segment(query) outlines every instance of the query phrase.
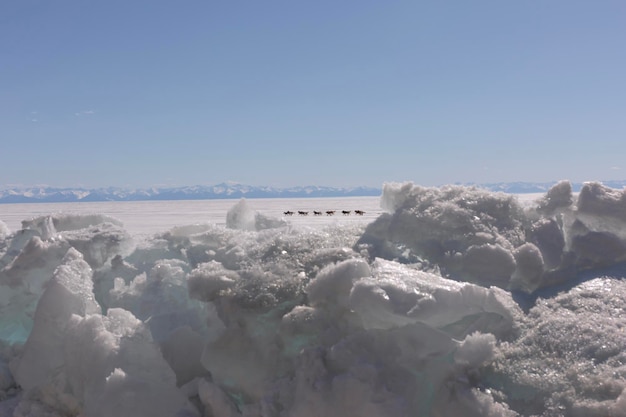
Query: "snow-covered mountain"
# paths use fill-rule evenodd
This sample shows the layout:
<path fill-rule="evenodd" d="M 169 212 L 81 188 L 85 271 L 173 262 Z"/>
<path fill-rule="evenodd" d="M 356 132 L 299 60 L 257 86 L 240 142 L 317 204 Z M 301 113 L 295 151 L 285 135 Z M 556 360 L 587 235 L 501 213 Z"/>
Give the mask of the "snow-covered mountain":
<path fill-rule="evenodd" d="M 0 187 L 0 203 L 65 202 L 131 201 L 153 200 L 188 200 L 252 198 L 305 198 L 364 196 L 379 196 L 382 188 L 368 187 L 354 187 L 350 188 L 315 186 L 303 186 L 284 188 L 280 188 L 265 186 L 253 186 L 234 183 L 222 183 L 216 185 L 204 186 L 200 185 L 194 186 L 139 189 L 117 188 L 112 187 L 108 188 L 89 189 L 83 188 L 63 188 L 43 186 L 27 187 Z M 546 192 L 555 182 L 536 183 L 524 182 L 512 182 L 508 183 L 467 184 L 490 190 L 517 194 Z M 620 189 L 626 187 L 626 180 L 620 181 L 602 181 L 605 186 Z M 574 191 L 578 191 L 583 184 L 572 183 Z"/>
<path fill-rule="evenodd" d="M 283 198 L 363 196 L 377 196 L 381 194 L 381 188 L 365 187 L 357 187 L 347 188 L 316 186 L 304 186 L 285 188 L 280 188 L 265 186 L 254 186 L 232 183 L 223 183 L 209 186 L 193 186 L 143 189 L 109 188 L 90 189 L 82 188 L 62 188 L 42 186 L 32 187 L 0 187 L 0 203 L 63 202 L 129 201 L 153 200 L 194 200 L 240 198 Z"/>
<path fill-rule="evenodd" d="M 463 184 L 466 185 L 472 185 L 492 191 L 498 191 L 513 194 L 538 193 L 546 192 L 557 182 L 502 182 L 500 183 L 472 184 Z M 626 187 L 626 180 L 609 180 L 607 181 L 599 181 L 604 185 L 611 188 L 620 189 Z M 583 183 L 572 183 L 572 191 L 577 192 L 581 190 Z"/>

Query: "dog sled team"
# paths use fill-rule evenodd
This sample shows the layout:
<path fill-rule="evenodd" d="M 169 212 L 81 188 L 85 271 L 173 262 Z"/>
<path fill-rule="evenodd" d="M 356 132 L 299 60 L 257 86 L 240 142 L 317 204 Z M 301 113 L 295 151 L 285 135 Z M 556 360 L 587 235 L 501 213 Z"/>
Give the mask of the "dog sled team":
<path fill-rule="evenodd" d="M 363 216 L 366 212 L 362 210 L 342 210 L 341 214 L 348 217 L 353 211 L 355 215 Z M 282 213 L 286 216 L 292 216 L 296 213 L 301 216 L 308 216 L 310 211 L 304 211 L 298 210 L 297 212 L 291 211 L 286 211 Z M 329 210 L 324 212 L 320 211 L 315 211 L 314 209 L 313 214 L 316 216 L 321 216 L 325 213 L 328 216 L 332 216 L 336 214 L 336 210 Z"/>

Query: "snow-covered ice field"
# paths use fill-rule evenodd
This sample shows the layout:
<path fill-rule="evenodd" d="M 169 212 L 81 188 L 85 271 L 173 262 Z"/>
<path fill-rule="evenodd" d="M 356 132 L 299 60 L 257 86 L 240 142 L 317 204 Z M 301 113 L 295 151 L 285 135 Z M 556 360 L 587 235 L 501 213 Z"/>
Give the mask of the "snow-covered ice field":
<path fill-rule="evenodd" d="M 31 417 L 195 416 L 214 417 L 367 417 L 626 416 L 626 306 L 626 192 L 588 182 L 576 196 L 568 182 L 560 182 L 545 195 L 515 196 L 462 187 L 425 188 L 411 184 L 385 184 L 381 198 L 178 201 L 161 202 L 0 205 L 0 416 Z M 313 211 L 337 210 L 334 216 L 313 216 Z M 309 216 L 284 216 L 286 211 L 309 211 Z"/>
<path fill-rule="evenodd" d="M 145 235 L 165 231 L 175 226 L 194 224 L 208 224 L 225 225 L 227 211 L 240 200 L 225 199 L 220 200 L 166 201 L 111 202 L 0 204 L 0 219 L 12 230 L 20 230 L 22 221 L 44 215 L 55 213 L 89 214 L 98 213 L 112 216 L 120 220 L 129 233 Z M 253 209 L 265 215 L 275 217 L 287 217 L 282 214 L 286 211 L 296 212 L 287 218 L 292 224 L 313 226 L 326 224 L 355 222 L 362 223 L 371 221 L 381 214 L 380 197 L 344 197 L 342 198 L 325 198 L 251 199 L 247 200 Z M 310 211 L 307 216 L 299 216 L 296 211 Z M 361 216 L 355 215 L 354 210 L 362 210 L 366 213 Z M 349 216 L 342 215 L 341 210 L 352 211 Z M 318 216 L 314 215 L 313 211 L 322 211 L 324 215 Z M 326 211 L 337 211 L 333 216 L 326 215 Z"/>

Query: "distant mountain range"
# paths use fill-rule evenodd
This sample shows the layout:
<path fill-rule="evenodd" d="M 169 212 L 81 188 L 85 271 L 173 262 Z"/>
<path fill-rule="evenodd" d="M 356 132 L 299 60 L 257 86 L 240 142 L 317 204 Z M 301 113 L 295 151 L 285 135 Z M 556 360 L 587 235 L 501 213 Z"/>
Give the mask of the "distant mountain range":
<path fill-rule="evenodd" d="M 558 182 L 500 182 L 502 183 L 470 184 L 457 184 L 460 185 L 472 185 L 485 189 L 513 194 L 540 193 L 546 192 Z M 626 180 L 610 180 L 608 181 L 599 181 L 604 185 L 611 188 L 622 189 L 626 186 Z M 572 183 L 572 188 L 574 192 L 579 192 L 584 183 Z"/>
<path fill-rule="evenodd" d="M 61 188 L 44 186 L 32 187 L 0 187 L 0 203 L 71 202 L 135 201 L 190 200 L 255 198 L 307 198 L 361 196 L 378 196 L 382 193 L 380 188 L 364 187 L 341 188 L 337 187 L 307 186 L 280 188 L 265 186 L 254 186 L 232 183 L 224 183 L 210 186 L 191 186 L 167 188 L 134 189 L 120 188 L 101 188 L 97 189 L 75 188 Z"/>
<path fill-rule="evenodd" d="M 29 187 L 0 187 L 0 203 L 31 203 L 124 201 L 194 200 L 217 199 L 258 198 L 310 198 L 333 197 L 366 196 L 379 196 L 382 188 L 366 187 L 354 187 L 348 188 L 316 186 L 306 186 L 283 188 L 264 186 L 254 186 L 232 183 L 223 183 L 210 186 L 194 186 L 144 189 L 108 188 L 89 189 L 83 188 L 63 188 L 43 186 Z M 552 182 L 540 183 L 520 182 L 509 183 L 465 184 L 457 185 L 472 185 L 490 190 L 516 194 L 545 192 L 556 183 Z M 621 181 L 603 181 L 603 185 L 620 189 L 626 187 L 626 180 Z M 582 185 L 572 183 L 574 191 L 578 191 Z"/>

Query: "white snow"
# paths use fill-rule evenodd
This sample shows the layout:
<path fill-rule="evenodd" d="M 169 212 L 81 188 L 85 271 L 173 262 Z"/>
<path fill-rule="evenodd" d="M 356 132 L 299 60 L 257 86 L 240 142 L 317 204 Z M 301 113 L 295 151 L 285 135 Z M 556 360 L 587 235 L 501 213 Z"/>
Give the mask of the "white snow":
<path fill-rule="evenodd" d="M 466 187 L 425 188 L 410 183 L 385 185 L 381 198 L 216 201 L 55 205 L 47 214 L 41 204 L 0 206 L 0 416 L 142 416 L 275 417 L 354 416 L 367 417 L 438 416 L 625 416 L 626 404 L 626 285 L 622 279 L 626 274 L 626 193 L 589 182 L 577 196 L 565 180 L 543 195 L 528 199 Z M 309 215 L 286 216 L 284 212 L 310 211 Z"/>

